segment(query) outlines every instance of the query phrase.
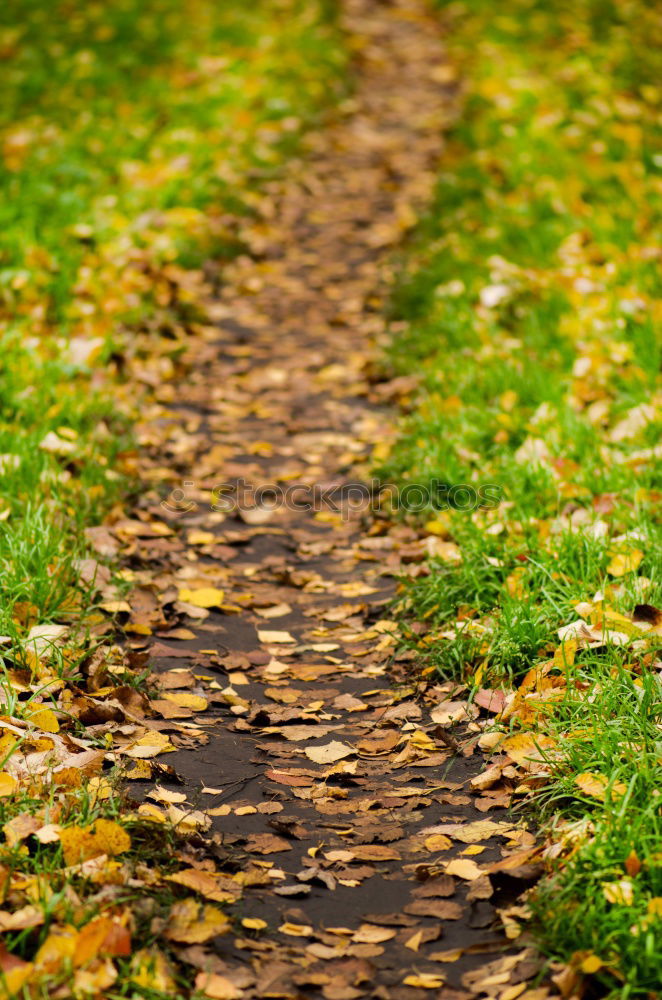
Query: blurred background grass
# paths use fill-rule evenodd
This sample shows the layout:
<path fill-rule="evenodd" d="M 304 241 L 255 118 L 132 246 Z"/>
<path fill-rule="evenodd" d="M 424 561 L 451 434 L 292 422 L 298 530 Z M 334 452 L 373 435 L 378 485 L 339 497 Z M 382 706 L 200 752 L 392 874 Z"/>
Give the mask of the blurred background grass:
<path fill-rule="evenodd" d="M 638 649 L 608 641 L 567 653 L 557 630 L 584 614 L 595 627 L 628 629 L 637 603 L 661 606 L 660 437 L 662 329 L 662 7 L 637 0 L 510 0 L 497 6 L 487 0 L 437 3 L 465 101 L 441 166 L 435 201 L 407 252 L 392 307 L 396 335 L 390 360 L 396 373 L 421 376 L 393 450 L 380 456 L 383 477 L 398 481 L 497 484 L 504 500 L 496 510 L 428 512 L 429 571 L 402 589 L 403 641 L 444 675 L 461 679 L 471 689 L 501 685 L 516 694 L 502 728 L 547 735 L 556 749 L 534 805 L 536 823 L 546 816 L 559 868 L 531 898 L 539 940 L 551 956 L 568 964 L 561 992 L 580 991 L 583 973 L 596 975 L 595 996 L 657 996 L 662 965 L 658 933 L 662 911 L 659 730 L 662 704 L 655 635 L 640 640 Z M 584 794 L 585 777 L 598 784 L 598 795 Z"/>
<path fill-rule="evenodd" d="M 114 0 L 108 3 L 45 2 L 41 0 L 12 0 L 0 7 L 0 293 L 0 634 L 9 631 L 15 601 L 33 604 L 32 620 L 47 620 L 77 603 L 71 561 L 81 550 L 81 526 L 101 520 L 131 462 L 126 459 L 129 404 L 121 383 L 128 358 L 143 363 L 145 381 L 167 381 L 187 336 L 187 323 L 200 318 L 201 264 L 208 258 L 222 260 L 238 250 L 236 218 L 251 212 L 261 184 L 295 148 L 299 134 L 340 91 L 344 56 L 331 5 L 324 0 L 261 0 L 248 4 L 195 0 Z"/>

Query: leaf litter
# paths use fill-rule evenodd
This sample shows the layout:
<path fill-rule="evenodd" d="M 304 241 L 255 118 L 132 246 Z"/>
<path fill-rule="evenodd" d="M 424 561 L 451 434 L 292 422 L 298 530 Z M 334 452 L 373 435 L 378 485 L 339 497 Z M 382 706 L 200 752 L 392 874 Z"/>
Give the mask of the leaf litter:
<path fill-rule="evenodd" d="M 493 899 L 503 871 L 526 889 L 536 876 L 539 847 L 523 825 L 501 818 L 525 776 L 543 769 L 553 746 L 507 743 L 486 773 L 476 752 L 490 707 L 456 683 L 411 677 L 407 657 L 399 657 L 388 609 L 402 565 L 423 559 L 426 551 L 413 528 L 370 520 L 362 512 L 218 509 L 216 485 L 243 477 L 260 483 L 341 484 L 366 473 L 371 449 L 392 432 L 381 404 L 400 390 L 372 380 L 390 252 L 415 220 L 415 207 L 429 198 L 442 127 L 453 115 L 454 74 L 444 59 L 437 23 L 418 0 L 399 0 L 389 7 L 347 0 L 342 13 L 356 56 L 356 88 L 337 119 L 307 138 L 305 157 L 266 188 L 241 236 L 249 251 L 224 269 L 222 285 L 212 265 L 203 281 L 207 320 L 199 322 L 172 371 L 185 379 L 153 379 L 136 462 L 146 488 L 129 517 L 118 509 L 87 535 L 100 560 L 88 559 L 85 571 L 98 589 L 100 611 L 91 624 L 100 641 L 120 625 L 124 641 L 101 646 L 79 664 L 67 649 L 67 628 L 35 633 L 25 660 L 9 675 L 17 690 L 50 695 L 26 717 L 2 716 L 3 796 L 14 794 L 14 781 L 49 793 L 42 808 L 17 814 L 2 826 L 7 844 L 23 856 L 57 843 L 62 863 L 51 879 L 65 900 L 48 911 L 48 934 L 29 962 L 4 951 L 0 964 L 13 991 L 49 974 L 58 997 L 72 968 L 75 995 L 105 996 L 123 969 L 139 989 L 227 998 L 322 996 L 327 1000 L 490 997 L 542 1000 L 555 990 L 533 985 L 543 962 L 520 936 L 519 918 L 527 904 L 499 905 Z M 8 934 L 44 925 L 43 880 L 27 868 L 7 867 L 0 925 Z M 130 787 L 122 812 L 103 816 L 103 804 L 117 801 L 109 767 L 118 765 Z M 104 571 L 103 558 L 121 558 L 121 588 Z M 77 928 L 71 918 L 83 905 L 95 916 Z M 186 481 L 186 503 L 172 500 Z"/>

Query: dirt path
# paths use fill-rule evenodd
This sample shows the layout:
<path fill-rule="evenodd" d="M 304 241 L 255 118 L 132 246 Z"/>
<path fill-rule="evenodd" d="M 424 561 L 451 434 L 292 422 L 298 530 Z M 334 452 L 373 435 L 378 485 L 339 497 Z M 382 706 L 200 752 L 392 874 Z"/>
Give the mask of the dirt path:
<path fill-rule="evenodd" d="M 192 717 L 186 705 L 164 711 L 181 751 L 164 758 L 182 778 L 189 805 L 210 812 L 209 829 L 222 898 L 236 897 L 232 911 L 244 924 L 245 937 L 230 934 L 182 949 L 191 965 L 229 978 L 236 997 L 403 998 L 486 994 L 515 1000 L 536 970 L 529 951 L 508 946 L 495 910 L 510 897 L 514 878 L 476 873 L 529 835 L 514 834 L 499 795 L 474 797 L 467 782 L 481 770 L 482 754 L 454 754 L 428 711 L 455 696 L 451 685 L 420 684 L 404 662 L 397 676 L 386 667 L 393 652 L 387 608 L 399 563 L 420 559 L 423 544 L 404 526 L 386 533 L 385 522 L 323 510 L 245 511 L 241 517 L 211 509 L 213 487 L 230 482 L 328 487 L 356 480 L 360 463 L 389 430 L 381 403 L 397 386 L 371 386 L 366 375 L 383 325 L 379 310 L 389 253 L 431 185 L 451 98 L 438 27 L 419 0 L 346 0 L 344 17 L 357 51 L 357 88 L 339 120 L 309 139 L 306 154 L 269 193 L 249 237 L 253 253 L 224 272 L 220 297 L 210 306 L 217 326 L 205 329 L 191 351 L 190 377 L 173 392 L 166 388 L 142 428 L 146 478 L 187 482 L 162 511 L 147 494 L 135 515 L 145 521 L 156 512 L 176 530 L 172 537 L 137 539 L 128 555 L 138 580 L 170 590 L 169 626 L 156 615 L 154 658 L 176 690 L 183 667 L 207 678 L 215 714 Z M 185 857 L 194 868 L 210 869 L 202 835 Z M 224 597 L 201 597 L 200 588 L 222 588 Z M 454 876 L 443 872 L 451 859 L 461 862 Z M 165 780 L 164 787 L 181 792 L 182 786 Z"/>

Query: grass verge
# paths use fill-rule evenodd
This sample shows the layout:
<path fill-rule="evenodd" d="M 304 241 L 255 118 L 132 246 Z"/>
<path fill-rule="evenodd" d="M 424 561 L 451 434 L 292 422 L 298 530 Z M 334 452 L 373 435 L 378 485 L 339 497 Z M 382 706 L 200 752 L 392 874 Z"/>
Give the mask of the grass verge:
<path fill-rule="evenodd" d="M 384 479 L 454 486 L 446 511 L 433 504 L 426 515 L 428 570 L 405 587 L 403 641 L 424 651 L 431 666 L 476 688 L 503 687 L 506 705 L 497 720 L 501 735 L 488 734 L 483 742 L 523 771 L 517 793 L 531 795 L 548 818 L 550 874 L 530 901 L 540 939 L 551 956 L 567 964 L 559 982 L 568 996 L 587 975 L 613 996 L 652 996 L 659 987 L 662 881 L 659 639 L 661 627 L 659 500 L 660 496 L 660 210 L 662 206 L 659 81 L 662 28 L 659 11 L 642 2 L 512 0 L 498 10 L 483 0 L 439 5 L 448 22 L 452 57 L 466 81 L 464 111 L 450 138 L 433 212 L 421 224 L 394 298 L 392 365 L 398 374 L 420 373 L 420 387 L 391 454 L 379 456 Z M 489 484 L 501 500 L 481 504 L 479 489 Z"/>
<path fill-rule="evenodd" d="M 0 992 L 14 996 L 189 996 L 192 990 L 168 955 L 173 948 L 224 932 L 228 921 L 215 904 L 234 895 L 189 874 L 182 882 L 168 881 L 169 873 L 197 863 L 178 835 L 199 829 L 170 799 L 166 810 L 121 800 L 113 764 L 137 777 L 155 776 L 149 759 L 169 748 L 166 736 L 134 725 L 145 714 L 139 663 L 103 639 L 123 590 L 109 568 L 90 556 L 85 531 L 121 500 L 134 473 L 130 426 L 140 396 L 172 378 L 188 338 L 203 321 L 204 261 L 222 262 L 239 248 L 240 219 L 250 215 L 261 184 L 295 146 L 298 135 L 339 90 L 343 53 L 326 0 L 221 4 L 208 0 L 125 0 L 107 5 L 21 0 L 0 9 L 0 183 L 5 194 L 0 209 L 0 694 L 0 825 L 3 835 L 0 850 Z M 132 720 L 132 736 L 113 738 L 122 721 Z"/>

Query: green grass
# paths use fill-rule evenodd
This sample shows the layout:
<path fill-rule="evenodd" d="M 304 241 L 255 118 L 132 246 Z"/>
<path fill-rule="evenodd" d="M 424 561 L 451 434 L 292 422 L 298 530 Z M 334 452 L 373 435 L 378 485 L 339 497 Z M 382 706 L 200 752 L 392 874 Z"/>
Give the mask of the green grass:
<path fill-rule="evenodd" d="M 447 544 L 401 595 L 402 644 L 422 650 L 431 667 L 474 686 L 502 686 L 519 692 L 514 709 L 501 724 L 507 729 L 541 729 L 559 742 L 550 779 L 535 799 L 557 837 L 578 821 L 577 837 L 534 897 L 538 934 L 549 955 L 579 967 L 586 958 L 603 990 L 621 996 L 649 995 L 659 986 L 661 869 L 659 728 L 662 700 L 654 652 L 660 637 L 642 632 L 628 620 L 637 604 L 660 606 L 660 431 L 662 147 L 660 92 L 662 23 L 657 10 L 641 2 L 511 0 L 497 11 L 483 0 L 440 5 L 453 58 L 466 81 L 463 111 L 450 137 L 434 204 L 409 248 L 392 306 L 397 329 L 389 363 L 397 374 L 420 373 L 421 387 L 392 452 L 378 455 L 383 478 L 395 481 L 499 486 L 502 500 L 495 509 L 426 511 L 427 532 Z M 558 629 L 582 616 L 597 628 L 626 631 L 627 644 L 577 649 L 559 645 Z M 608 901 L 603 884 L 628 878 L 626 860 L 633 851 L 638 861 L 631 902 Z M 575 779 L 580 774 L 603 775 L 621 790 L 611 800 L 583 794 Z M 522 679 L 546 676 L 557 697 L 538 708 Z M 423 636 L 411 620 L 427 623 Z"/>
<path fill-rule="evenodd" d="M 326 4 L 284 0 L 277 3 L 219 4 L 206 0 L 114 0 L 109 4 L 87 4 L 73 11 L 68 3 L 45 4 L 42 0 L 15 0 L 0 9 L 0 55 L 3 77 L 0 113 L 0 335 L 0 635 L 10 632 L 15 601 L 31 603 L 36 621 L 52 621 L 76 603 L 74 559 L 82 553 L 81 528 L 99 520 L 119 494 L 132 470 L 128 432 L 136 394 L 122 383 L 139 366 L 170 379 L 193 320 L 205 320 L 200 305 L 203 261 L 230 257 L 240 247 L 236 219 L 251 213 L 259 185 L 294 147 L 299 133 L 338 90 L 343 57 Z"/>
<path fill-rule="evenodd" d="M 121 654 L 98 637 L 108 619 L 95 607 L 96 589 L 82 581 L 80 559 L 91 555 L 84 528 L 101 523 L 112 507 L 117 516 L 137 471 L 131 421 L 148 394 L 185 373 L 179 358 L 206 319 L 204 300 L 226 261 L 242 249 L 241 226 L 255 216 L 261 188 L 297 148 L 298 138 L 343 91 L 345 56 L 333 6 L 325 0 L 257 0 L 250 4 L 209 0 L 127 0 L 73 5 L 66 0 L 11 0 L 0 8 L 0 186 L 0 523 L 0 702 L 5 723 L 0 740 L 0 910 L 12 913 L 34 905 L 42 918 L 2 933 L 7 952 L 0 956 L 0 995 L 47 996 L 72 986 L 76 995 L 191 997 L 193 976 L 175 962 L 149 972 L 133 953 L 142 945 L 166 963 L 174 948 L 161 932 L 172 903 L 192 896 L 184 887 L 162 881 L 169 871 L 187 866 L 176 830 L 164 815 L 154 823 L 134 811 L 116 772 L 105 763 L 102 795 L 91 794 L 76 762 L 66 780 L 55 780 L 35 763 L 53 752 L 55 766 L 79 741 L 102 752 L 114 748 L 110 731 L 91 737 L 79 718 L 94 655 L 108 663 L 105 694 L 89 686 L 93 698 L 142 685 L 145 677 L 122 667 Z M 95 875 L 64 872 L 63 837 L 101 819 L 116 823 L 130 835 L 131 845 Z M 110 915 L 132 927 L 132 956 L 111 951 L 78 967 L 56 942 L 65 931 L 71 939 L 96 916 Z M 29 640 L 30 628 L 63 625 L 63 640 L 40 652 Z M 29 829 L 13 843 L 13 825 L 36 821 L 56 831 L 43 841 Z"/>

